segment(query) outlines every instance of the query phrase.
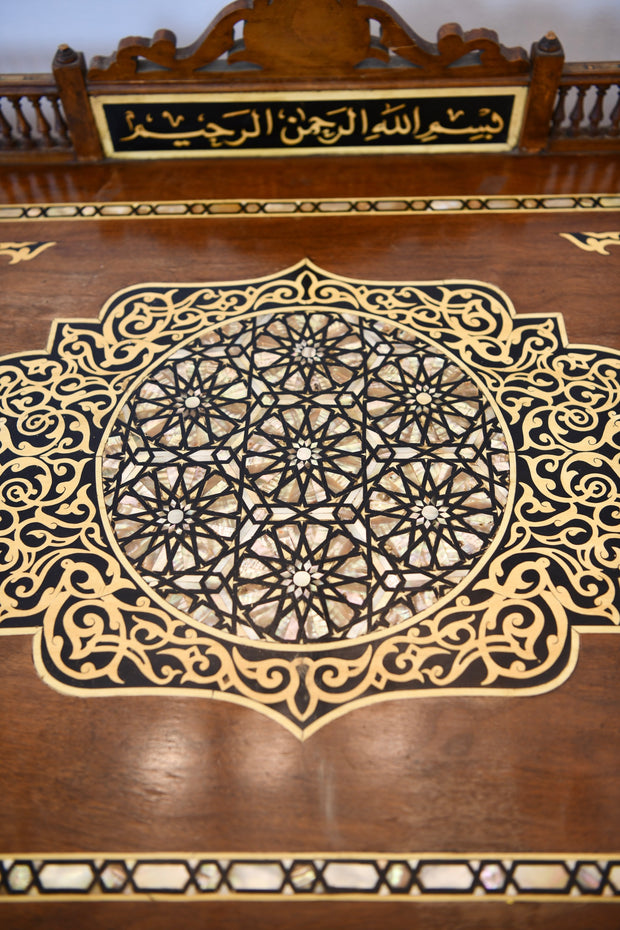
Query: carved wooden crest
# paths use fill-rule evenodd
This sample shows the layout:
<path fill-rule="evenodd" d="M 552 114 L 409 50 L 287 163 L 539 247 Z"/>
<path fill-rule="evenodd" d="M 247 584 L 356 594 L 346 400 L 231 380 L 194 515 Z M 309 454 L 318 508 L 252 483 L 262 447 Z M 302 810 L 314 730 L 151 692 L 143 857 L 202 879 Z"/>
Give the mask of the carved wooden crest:
<path fill-rule="evenodd" d="M 439 29 L 436 44 L 419 37 L 390 6 L 380 0 L 367 4 L 351 0 L 237 0 L 223 9 L 193 45 L 177 48 L 174 32 L 159 29 L 152 38 L 130 37 L 122 39 L 114 56 L 94 58 L 87 77 L 91 81 L 166 80 L 195 81 L 243 80 L 250 73 L 253 82 L 262 78 L 320 77 L 358 79 L 370 75 L 392 79 L 399 74 L 410 78 L 518 75 L 529 72 L 530 61 L 521 47 L 507 48 L 501 45 L 494 30 L 480 29 L 464 32 L 458 24 L 446 24 Z M 235 27 L 243 23 L 242 39 L 235 39 Z"/>

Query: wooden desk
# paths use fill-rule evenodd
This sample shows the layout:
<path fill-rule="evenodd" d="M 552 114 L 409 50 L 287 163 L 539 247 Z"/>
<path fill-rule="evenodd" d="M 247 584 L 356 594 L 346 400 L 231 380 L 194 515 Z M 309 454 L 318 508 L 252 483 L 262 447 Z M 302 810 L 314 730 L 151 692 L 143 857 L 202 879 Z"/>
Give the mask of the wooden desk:
<path fill-rule="evenodd" d="M 304 740 L 276 719 L 248 706 L 190 692 L 90 695 L 64 692 L 41 681 L 32 662 L 33 635 L 3 635 L 0 851 L 5 887 L 20 893 L 29 881 L 25 863 L 38 859 L 38 894 L 1 904 L 7 926 L 169 927 L 172 920 L 187 926 L 348 927 L 380 920 L 393 927 L 615 928 L 620 878 L 617 730 L 620 702 L 616 681 L 620 639 L 610 631 L 581 635 L 576 668 L 556 689 L 535 695 L 425 692 L 423 697 L 372 701 L 330 720 Z M 179 161 L 7 165 L 0 179 L 0 269 L 2 280 L 0 343 L 4 355 L 43 350 L 54 320 L 96 320 L 110 295 L 145 282 L 231 282 L 275 275 L 305 259 L 338 277 L 385 282 L 479 281 L 505 292 L 520 316 L 562 314 L 570 343 L 620 350 L 617 303 L 620 164 L 613 152 L 584 155 L 387 155 Z M 609 238 L 607 252 L 566 237 L 586 233 Z M 167 891 L 153 864 L 169 861 L 178 867 Z M 46 246 L 26 260 L 16 253 L 27 243 Z M 540 864 L 550 868 L 552 889 L 541 887 Z M 446 893 L 437 875 L 454 884 Z"/>

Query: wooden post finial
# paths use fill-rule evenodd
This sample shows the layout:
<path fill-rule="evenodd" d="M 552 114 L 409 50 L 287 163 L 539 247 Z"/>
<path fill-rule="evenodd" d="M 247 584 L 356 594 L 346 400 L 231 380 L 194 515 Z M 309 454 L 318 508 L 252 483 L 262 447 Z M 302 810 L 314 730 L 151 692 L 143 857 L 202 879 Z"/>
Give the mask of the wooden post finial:
<path fill-rule="evenodd" d="M 85 79 L 86 67 L 83 54 L 75 51 L 68 45 L 64 44 L 58 48 L 53 60 L 52 67 L 68 129 L 77 158 L 96 160 L 102 158 L 103 152 L 89 102 Z"/>
<path fill-rule="evenodd" d="M 548 31 L 537 44 L 538 51 L 550 54 L 556 54 L 562 51 L 562 47 L 557 35 L 552 31 Z"/>
<path fill-rule="evenodd" d="M 520 143 L 520 147 L 526 152 L 537 152 L 542 150 L 548 145 L 550 130 L 558 87 L 564 64 L 564 53 L 561 43 L 554 32 L 548 32 L 538 43 L 534 43 L 531 54 L 532 70 L 527 103 Z"/>
<path fill-rule="evenodd" d="M 54 58 L 53 67 L 61 66 L 71 64 L 78 60 L 78 53 L 67 44 L 59 45 Z"/>

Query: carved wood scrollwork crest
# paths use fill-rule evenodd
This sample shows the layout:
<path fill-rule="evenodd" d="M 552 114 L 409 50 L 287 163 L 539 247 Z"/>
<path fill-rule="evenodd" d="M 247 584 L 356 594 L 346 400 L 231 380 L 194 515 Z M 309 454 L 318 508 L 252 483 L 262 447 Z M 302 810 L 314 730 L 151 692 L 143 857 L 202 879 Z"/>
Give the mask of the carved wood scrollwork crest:
<path fill-rule="evenodd" d="M 458 24 L 446 24 L 439 29 L 436 44 L 419 37 L 390 6 L 380 0 L 367 4 L 352 0 L 237 0 L 224 8 L 193 45 L 178 48 L 174 32 L 159 29 L 152 38 L 129 37 L 122 39 L 114 56 L 94 58 L 88 74 L 89 81 L 200 80 L 242 79 L 250 71 L 253 81 L 261 78 L 304 77 L 359 78 L 371 71 L 377 76 L 398 71 L 413 77 L 487 77 L 526 74 L 531 66 L 526 52 L 521 47 L 507 48 L 501 45 L 494 30 L 480 29 L 464 32 Z M 242 22 L 243 38 L 235 39 L 235 27 Z"/>

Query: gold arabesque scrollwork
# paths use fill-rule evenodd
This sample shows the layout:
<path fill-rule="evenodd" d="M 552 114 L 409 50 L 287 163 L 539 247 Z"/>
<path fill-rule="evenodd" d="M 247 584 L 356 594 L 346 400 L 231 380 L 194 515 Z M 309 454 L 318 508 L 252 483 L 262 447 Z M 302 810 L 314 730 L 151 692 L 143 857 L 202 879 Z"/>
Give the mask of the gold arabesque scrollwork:
<path fill-rule="evenodd" d="M 611 232 L 588 232 L 560 233 L 559 235 L 583 251 L 594 253 L 607 256 L 611 254 L 607 248 L 612 245 L 620 245 L 620 231 L 613 231 Z"/>
<path fill-rule="evenodd" d="M 13 265 L 21 262 L 30 261 L 38 256 L 47 249 L 56 245 L 53 241 L 42 242 L 0 242 L 0 256 L 6 256 L 9 260 L 9 264 Z"/>
<path fill-rule="evenodd" d="M 618 628 L 620 422 L 618 415 L 620 354 L 590 346 L 567 346 L 561 317 L 515 317 L 508 299 L 494 287 L 478 282 L 376 283 L 343 279 L 304 262 L 278 275 L 246 282 L 215 284 L 143 285 L 127 289 L 109 299 L 98 322 L 57 323 L 46 352 L 6 358 L 0 363 L 0 631 L 38 630 L 34 656 L 41 676 L 56 688 L 88 694 L 122 688 L 131 693 L 175 690 L 234 701 L 265 711 L 298 735 L 308 735 L 333 716 L 373 700 L 434 693 L 521 693 L 547 690 L 565 679 L 576 661 L 578 631 Z M 125 394 L 142 374 L 195 334 L 236 318 L 287 308 L 363 313 L 394 322 L 436 343 L 470 369 L 497 407 L 510 435 L 513 470 L 510 504 L 496 546 L 456 593 L 407 623 L 363 639 L 292 650 L 275 643 L 259 644 L 214 634 L 162 605 L 131 572 L 105 526 L 97 487 L 101 437 Z"/>

